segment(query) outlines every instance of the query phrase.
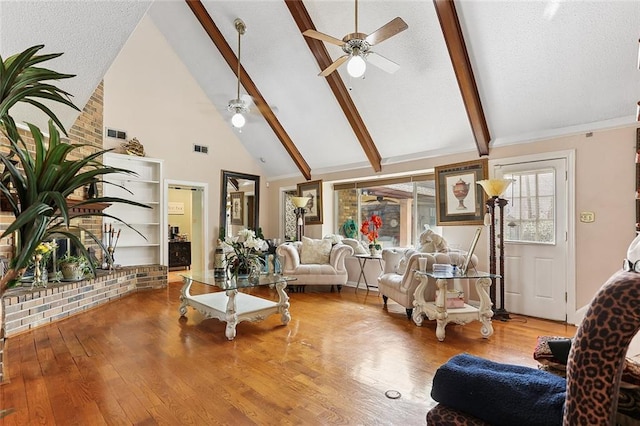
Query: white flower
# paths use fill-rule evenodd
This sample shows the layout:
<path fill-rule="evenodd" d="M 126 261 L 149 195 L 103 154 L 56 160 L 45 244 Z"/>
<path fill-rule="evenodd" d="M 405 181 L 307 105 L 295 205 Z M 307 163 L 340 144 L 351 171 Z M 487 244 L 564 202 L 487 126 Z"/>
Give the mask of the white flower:
<path fill-rule="evenodd" d="M 246 228 L 241 230 L 238 233 L 238 237 L 240 237 L 245 241 L 255 238 L 255 232 L 252 230 Z"/>

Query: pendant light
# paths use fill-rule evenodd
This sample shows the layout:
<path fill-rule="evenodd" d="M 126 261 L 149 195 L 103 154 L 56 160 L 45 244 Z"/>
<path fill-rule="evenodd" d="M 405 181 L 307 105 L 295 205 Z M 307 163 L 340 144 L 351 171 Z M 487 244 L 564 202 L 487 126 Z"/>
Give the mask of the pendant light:
<path fill-rule="evenodd" d="M 238 40 L 237 83 L 237 89 L 236 98 L 229 101 L 227 110 L 234 113 L 231 119 L 232 126 L 235 128 L 240 129 L 246 124 L 246 120 L 243 114 L 249 113 L 249 109 L 246 101 L 240 99 L 240 84 L 241 62 L 241 36 L 245 34 L 246 30 L 246 26 L 240 18 L 236 18 L 234 21 L 234 25 L 238 33 Z"/>

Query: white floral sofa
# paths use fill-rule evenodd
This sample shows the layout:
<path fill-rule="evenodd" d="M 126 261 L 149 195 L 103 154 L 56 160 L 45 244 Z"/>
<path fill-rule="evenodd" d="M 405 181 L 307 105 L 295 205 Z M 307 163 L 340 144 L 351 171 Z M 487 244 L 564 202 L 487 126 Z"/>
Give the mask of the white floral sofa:
<path fill-rule="evenodd" d="M 302 237 L 302 241 L 285 243 L 277 247 L 276 252 L 282 258 L 282 274 L 297 278 L 297 280 L 290 283 L 292 287 L 311 285 L 326 285 L 337 286 L 338 291 L 347 283 L 348 275 L 345 266 L 345 259 L 353 254 L 353 250 L 350 246 L 340 243 L 334 244 L 328 239 L 321 240 Z"/>

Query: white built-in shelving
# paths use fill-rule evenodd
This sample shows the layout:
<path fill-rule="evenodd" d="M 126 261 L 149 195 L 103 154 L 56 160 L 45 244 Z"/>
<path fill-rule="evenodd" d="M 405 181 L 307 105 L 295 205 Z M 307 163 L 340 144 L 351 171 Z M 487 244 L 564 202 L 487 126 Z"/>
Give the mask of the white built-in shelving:
<path fill-rule="evenodd" d="M 106 180 L 112 184 L 104 183 L 103 188 L 105 196 L 113 196 L 131 200 L 147 205 L 148 209 L 123 203 L 114 204 L 105 209 L 105 213 L 119 218 L 122 222 L 108 217 L 104 217 L 104 225 L 108 229 L 112 228 L 121 233 L 114 253 L 115 263 L 123 266 L 157 264 L 161 264 L 164 257 L 165 244 L 161 244 L 162 240 L 162 231 L 165 227 L 163 223 L 162 207 L 163 199 L 162 183 L 163 175 L 163 160 L 122 154 L 106 153 L 103 158 L 103 164 L 133 171 L 138 175 L 123 174 L 106 176 Z M 135 230 L 139 231 L 143 236 L 139 235 Z M 131 229 L 125 223 L 136 229 Z"/>

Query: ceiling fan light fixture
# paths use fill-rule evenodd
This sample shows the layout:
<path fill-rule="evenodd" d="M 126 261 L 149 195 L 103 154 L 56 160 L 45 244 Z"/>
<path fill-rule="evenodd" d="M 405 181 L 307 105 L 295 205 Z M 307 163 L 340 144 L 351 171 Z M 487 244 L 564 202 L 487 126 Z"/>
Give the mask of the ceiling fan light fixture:
<path fill-rule="evenodd" d="M 359 54 L 355 54 L 350 59 L 347 64 L 347 71 L 350 76 L 354 78 L 359 78 L 363 76 L 366 70 L 366 62 L 363 57 Z"/>
<path fill-rule="evenodd" d="M 238 44 L 237 67 L 237 91 L 236 98 L 229 101 L 227 108 L 227 110 L 234 113 L 231 119 L 232 126 L 235 128 L 240 129 L 246 124 L 246 119 L 242 113 L 248 113 L 249 109 L 247 104 L 244 100 L 240 99 L 240 86 L 241 64 L 241 36 L 245 34 L 246 30 L 246 24 L 239 18 L 234 19 L 234 26 L 238 34 Z"/>
<path fill-rule="evenodd" d="M 231 121 L 233 127 L 237 128 L 241 128 L 246 124 L 246 120 L 244 116 L 239 112 L 237 112 L 232 116 Z"/>

